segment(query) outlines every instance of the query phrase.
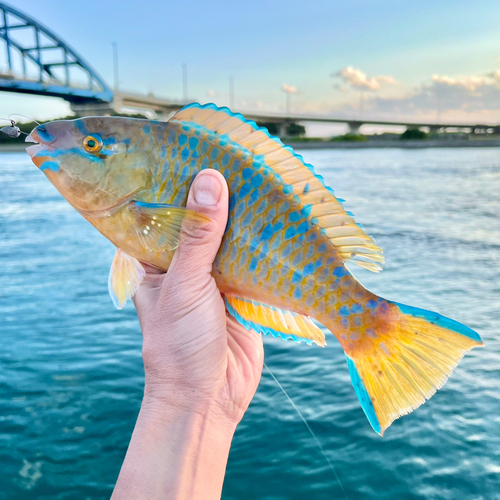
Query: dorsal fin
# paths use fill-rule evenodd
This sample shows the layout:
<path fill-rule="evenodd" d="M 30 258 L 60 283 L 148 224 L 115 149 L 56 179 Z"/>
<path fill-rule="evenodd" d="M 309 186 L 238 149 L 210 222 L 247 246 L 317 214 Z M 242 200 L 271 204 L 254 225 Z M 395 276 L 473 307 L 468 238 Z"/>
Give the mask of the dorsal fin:
<path fill-rule="evenodd" d="M 266 129 L 258 127 L 253 121 L 245 119 L 241 114 L 233 113 L 227 108 L 219 108 L 213 104 L 202 105 L 194 103 L 183 108 L 171 118 L 171 122 L 192 123 L 224 136 L 248 151 L 259 159 L 280 176 L 284 183 L 293 189 L 293 193 L 303 206 L 310 206 L 310 216 L 317 221 L 318 225 L 328 237 L 345 261 L 350 260 L 363 267 L 376 272 L 381 270 L 381 265 L 384 261 L 381 248 L 369 237 L 361 226 L 356 223 L 351 213 L 344 210 L 342 202 L 336 198 L 331 188 L 325 186 L 322 176 L 315 174 L 312 165 L 306 164 L 301 156 L 294 153 L 293 149 L 284 145 L 278 138 L 270 136 Z"/>

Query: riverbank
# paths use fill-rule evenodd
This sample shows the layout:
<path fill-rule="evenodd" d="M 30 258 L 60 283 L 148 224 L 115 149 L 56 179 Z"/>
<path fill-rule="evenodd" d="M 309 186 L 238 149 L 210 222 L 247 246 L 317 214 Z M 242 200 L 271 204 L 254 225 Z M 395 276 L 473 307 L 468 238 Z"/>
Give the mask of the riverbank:
<path fill-rule="evenodd" d="M 381 148 L 397 148 L 410 149 L 433 148 L 449 148 L 464 147 L 468 148 L 477 147 L 500 147 L 500 140 L 426 140 L 383 140 L 359 142 L 342 141 L 316 141 L 312 142 L 302 141 L 287 141 L 285 138 L 284 143 L 296 149 L 352 149 Z M 0 144 L 0 153 L 20 152 L 25 151 L 28 144 L 23 143 L 21 144 Z"/>
<path fill-rule="evenodd" d="M 313 142 L 291 141 L 284 140 L 285 143 L 295 149 L 347 149 L 388 148 L 419 149 L 426 148 L 449 148 L 464 147 L 468 148 L 475 147 L 500 147 L 500 140 L 493 140 L 489 139 L 481 140 L 408 140 L 401 140 L 397 139 L 393 140 L 353 141 L 317 141 Z"/>
<path fill-rule="evenodd" d="M 24 143 L 18 144 L 20 143 L 15 143 L 13 144 L 0 144 L 0 152 L 8 153 L 13 152 L 20 152 L 25 151 L 29 144 Z"/>

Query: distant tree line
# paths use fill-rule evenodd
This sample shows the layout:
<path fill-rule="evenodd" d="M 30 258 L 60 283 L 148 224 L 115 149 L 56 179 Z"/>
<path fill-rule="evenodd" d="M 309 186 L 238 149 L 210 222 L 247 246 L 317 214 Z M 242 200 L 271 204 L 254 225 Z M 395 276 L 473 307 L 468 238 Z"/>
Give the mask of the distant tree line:
<path fill-rule="evenodd" d="M 285 130 L 285 137 L 293 137 L 304 136 L 306 132 L 305 127 L 299 124 L 291 122 L 287 124 Z M 262 127 L 267 129 L 270 135 L 276 136 L 280 136 L 280 124 L 273 122 L 256 122 L 257 126 Z"/>

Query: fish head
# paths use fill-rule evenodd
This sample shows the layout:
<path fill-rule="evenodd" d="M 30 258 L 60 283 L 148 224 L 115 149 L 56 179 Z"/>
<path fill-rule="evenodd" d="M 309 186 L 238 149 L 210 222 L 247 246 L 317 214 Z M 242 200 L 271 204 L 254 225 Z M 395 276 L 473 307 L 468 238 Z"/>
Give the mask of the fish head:
<path fill-rule="evenodd" d="M 151 188 L 153 175 L 157 161 L 153 153 L 154 141 L 151 136 L 151 121 L 117 117 L 89 117 L 73 120 L 60 120 L 37 126 L 25 140 L 36 144 L 26 149 L 32 160 L 73 207 L 84 214 L 90 215 L 115 210 L 141 192 Z"/>

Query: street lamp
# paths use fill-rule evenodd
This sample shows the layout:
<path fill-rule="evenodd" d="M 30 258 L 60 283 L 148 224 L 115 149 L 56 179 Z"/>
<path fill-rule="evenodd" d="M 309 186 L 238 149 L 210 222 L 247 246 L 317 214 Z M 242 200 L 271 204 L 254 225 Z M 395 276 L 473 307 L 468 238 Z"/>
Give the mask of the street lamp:
<path fill-rule="evenodd" d="M 286 115 L 290 115 L 291 107 L 291 94 L 296 93 L 297 93 L 297 91 L 296 87 L 294 87 L 288 84 L 282 84 L 281 89 L 284 93 L 285 91 L 286 99 L 285 105 Z"/>
<path fill-rule="evenodd" d="M 230 105 L 230 109 L 233 110 L 234 108 L 234 78 L 235 77 L 231 76 L 229 78 L 229 89 Z"/>
<path fill-rule="evenodd" d="M 187 66 L 184 62 L 182 65 L 182 71 L 183 91 L 183 102 L 187 104 L 188 98 L 188 91 L 187 70 Z"/>

